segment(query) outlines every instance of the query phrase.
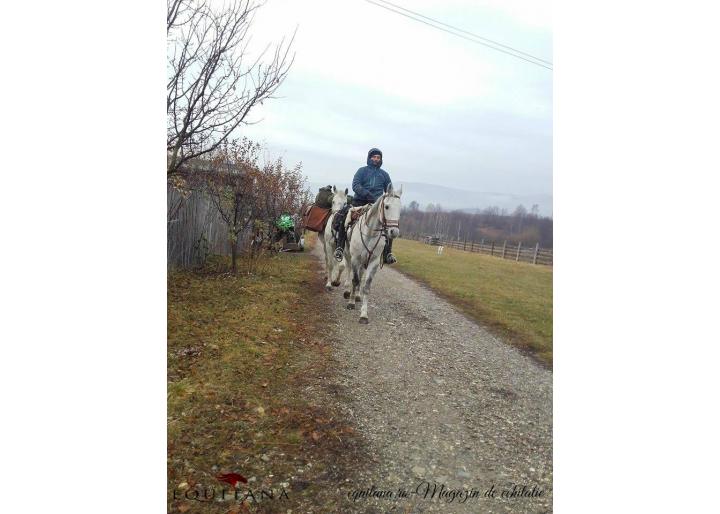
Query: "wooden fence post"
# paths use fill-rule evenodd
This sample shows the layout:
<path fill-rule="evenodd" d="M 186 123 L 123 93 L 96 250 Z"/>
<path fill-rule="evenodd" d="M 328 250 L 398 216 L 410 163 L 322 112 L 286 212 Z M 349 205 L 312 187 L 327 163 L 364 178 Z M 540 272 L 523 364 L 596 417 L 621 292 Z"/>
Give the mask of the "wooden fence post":
<path fill-rule="evenodd" d="M 465 237 L 464 242 L 463 249 L 465 252 L 466 248 L 467 238 Z"/>
<path fill-rule="evenodd" d="M 519 261 L 520 252 L 521 248 L 521 242 L 519 242 L 518 245 L 516 256 L 516 262 Z"/>
<path fill-rule="evenodd" d="M 536 246 L 533 259 L 533 264 L 537 264 L 537 260 L 539 248 L 539 243 L 540 242 L 536 243 Z"/>
<path fill-rule="evenodd" d="M 471 248 L 470 252 L 472 253 L 474 250 L 474 239 L 471 243 Z"/>
<path fill-rule="evenodd" d="M 502 258 L 505 259 L 506 251 L 506 245 L 507 241 L 505 240 L 503 244 L 502 254 Z"/>
<path fill-rule="evenodd" d="M 482 253 L 483 249 L 484 242 L 484 238 L 481 239 L 480 248 L 480 253 Z"/>
<path fill-rule="evenodd" d="M 495 242 L 493 241 L 492 240 L 491 247 L 491 256 L 495 255 L 494 254 L 494 246 Z"/>

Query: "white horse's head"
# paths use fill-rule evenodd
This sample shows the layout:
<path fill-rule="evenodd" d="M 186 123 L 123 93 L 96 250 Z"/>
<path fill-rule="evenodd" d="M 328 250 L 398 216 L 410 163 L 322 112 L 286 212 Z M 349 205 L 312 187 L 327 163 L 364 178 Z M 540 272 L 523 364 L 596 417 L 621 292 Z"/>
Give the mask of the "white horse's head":
<path fill-rule="evenodd" d="M 391 183 L 387 190 L 383 196 L 384 211 L 382 215 L 388 226 L 387 234 L 390 239 L 394 239 L 400 235 L 399 225 L 399 221 L 401 209 L 402 184 L 399 190 L 395 190 Z"/>
<path fill-rule="evenodd" d="M 336 212 L 346 205 L 347 201 L 348 191 L 348 187 L 343 191 L 339 190 L 333 185 L 333 189 L 332 208 L 332 212 Z"/>

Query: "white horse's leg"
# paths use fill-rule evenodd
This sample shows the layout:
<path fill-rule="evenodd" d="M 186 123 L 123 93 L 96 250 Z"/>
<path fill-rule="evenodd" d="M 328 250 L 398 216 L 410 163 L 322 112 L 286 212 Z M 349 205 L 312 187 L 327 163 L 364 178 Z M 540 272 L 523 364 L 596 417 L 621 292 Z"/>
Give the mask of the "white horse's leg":
<path fill-rule="evenodd" d="M 343 262 L 338 263 L 334 258 L 334 255 L 329 258 L 334 261 L 332 270 L 331 279 L 331 286 L 335 287 L 339 286 L 341 282 L 342 274 L 344 270 L 345 263 Z"/>
<path fill-rule="evenodd" d="M 354 302 L 356 303 L 361 301 L 361 291 L 360 284 L 362 281 L 363 277 L 367 271 L 361 264 L 359 267 L 360 274 L 359 272 L 359 282 L 360 282 L 356 288 L 355 289 L 353 294 L 354 296 Z M 361 262 L 366 257 L 363 257 L 365 256 L 361 257 Z"/>
<path fill-rule="evenodd" d="M 325 288 L 328 292 L 332 290 L 331 279 L 332 268 L 331 257 L 328 251 L 328 242 L 326 236 L 324 232 L 318 234 L 321 241 L 324 253 L 325 259 L 325 263 L 326 281 Z"/>
<path fill-rule="evenodd" d="M 375 274 L 377 272 L 379 265 L 379 260 L 374 260 L 369 266 L 362 277 L 361 292 L 361 298 L 362 302 L 359 323 L 368 323 L 368 302 L 371 285 Z"/>
<path fill-rule="evenodd" d="M 346 306 L 349 309 L 355 309 L 355 302 L 354 297 L 359 288 L 360 284 L 361 274 L 361 266 L 358 258 L 354 259 L 351 259 L 351 264 L 352 286 L 350 295 L 348 297 L 348 302 Z"/>
<path fill-rule="evenodd" d="M 360 290 L 360 282 L 366 270 L 362 264 L 366 258 L 365 251 L 361 250 L 359 244 L 356 253 L 356 258 L 359 262 L 359 280 L 351 295 L 346 298 L 350 299 L 354 299 L 355 304 L 356 303 L 361 301 Z M 362 237 L 359 234 L 358 237 Z"/>
<path fill-rule="evenodd" d="M 344 290 L 343 295 L 345 299 L 351 298 L 351 285 L 352 271 L 350 253 L 349 245 L 346 245 L 346 251 L 344 252 L 345 272 L 346 270 L 344 285 L 343 284 Z"/>

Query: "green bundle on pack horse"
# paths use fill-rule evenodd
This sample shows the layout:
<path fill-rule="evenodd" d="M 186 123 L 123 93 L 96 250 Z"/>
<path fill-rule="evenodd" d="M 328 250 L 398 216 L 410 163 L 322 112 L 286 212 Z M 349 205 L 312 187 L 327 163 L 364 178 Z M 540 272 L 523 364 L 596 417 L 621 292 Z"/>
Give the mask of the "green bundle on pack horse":
<path fill-rule="evenodd" d="M 276 231 L 273 240 L 275 242 L 282 242 L 280 251 L 304 251 L 304 239 L 303 237 L 296 228 L 296 221 L 293 216 L 286 213 L 284 213 L 276 220 L 275 225 Z"/>

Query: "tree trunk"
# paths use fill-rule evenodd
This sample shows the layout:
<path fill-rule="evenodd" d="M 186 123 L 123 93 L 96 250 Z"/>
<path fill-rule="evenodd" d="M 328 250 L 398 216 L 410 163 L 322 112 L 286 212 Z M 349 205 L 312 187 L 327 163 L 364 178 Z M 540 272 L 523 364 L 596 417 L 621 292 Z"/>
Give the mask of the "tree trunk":
<path fill-rule="evenodd" d="M 232 266 L 231 270 L 233 274 L 237 274 L 237 247 L 238 241 L 237 237 L 235 237 L 231 245 L 231 252 Z"/>

